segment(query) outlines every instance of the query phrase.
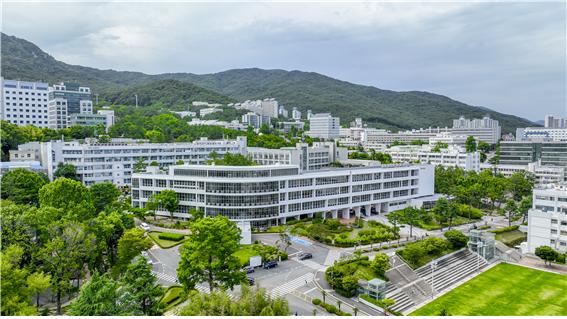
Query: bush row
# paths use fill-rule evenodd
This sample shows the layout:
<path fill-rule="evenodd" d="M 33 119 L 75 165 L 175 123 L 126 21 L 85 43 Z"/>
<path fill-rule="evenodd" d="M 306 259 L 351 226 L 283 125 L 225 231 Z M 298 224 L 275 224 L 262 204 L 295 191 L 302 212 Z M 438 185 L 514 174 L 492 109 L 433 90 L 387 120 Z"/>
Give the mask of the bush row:
<path fill-rule="evenodd" d="M 160 239 L 178 242 L 179 241 L 183 240 L 185 237 L 186 236 L 182 234 L 170 233 L 160 233 L 158 237 Z"/>
<path fill-rule="evenodd" d="M 505 227 L 489 231 L 489 232 L 497 234 L 503 233 L 516 230 L 519 229 L 519 225 L 515 225 L 513 226 Z"/>
<path fill-rule="evenodd" d="M 312 302 L 314 305 L 318 305 L 322 307 L 328 312 L 332 314 L 334 314 L 338 316 L 351 316 L 351 314 L 340 310 L 335 306 L 327 303 L 323 303 L 321 300 L 316 298 L 317 299 L 313 299 Z"/>

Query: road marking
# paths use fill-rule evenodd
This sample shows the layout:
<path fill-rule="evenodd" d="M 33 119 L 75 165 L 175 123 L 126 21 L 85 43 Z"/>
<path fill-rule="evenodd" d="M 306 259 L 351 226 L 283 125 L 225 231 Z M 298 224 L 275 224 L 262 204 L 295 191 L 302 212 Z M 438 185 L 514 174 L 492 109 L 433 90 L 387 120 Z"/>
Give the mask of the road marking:
<path fill-rule="evenodd" d="M 321 270 L 321 271 L 327 268 L 327 267 L 315 262 L 311 260 L 300 260 L 299 258 L 295 257 L 293 260 L 312 269 L 317 270 Z"/>
<path fill-rule="evenodd" d="M 317 287 L 314 287 L 302 293 L 306 295 L 311 292 L 317 289 Z"/>
<path fill-rule="evenodd" d="M 329 250 L 325 260 L 324 265 L 329 266 L 333 265 L 334 262 L 340 258 L 341 252 L 340 250 L 336 250 L 332 249 L 330 250 Z"/>
<path fill-rule="evenodd" d="M 314 273 L 308 273 L 299 277 L 273 289 L 271 293 L 272 298 L 277 298 L 283 296 L 292 292 L 300 287 L 304 286 L 310 282 L 313 282 L 314 278 Z"/>

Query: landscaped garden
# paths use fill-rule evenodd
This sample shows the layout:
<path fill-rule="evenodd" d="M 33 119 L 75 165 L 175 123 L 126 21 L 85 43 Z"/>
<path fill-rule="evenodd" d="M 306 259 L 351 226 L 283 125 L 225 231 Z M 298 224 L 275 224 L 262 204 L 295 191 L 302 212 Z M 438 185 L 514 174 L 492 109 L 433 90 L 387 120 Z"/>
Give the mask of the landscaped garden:
<path fill-rule="evenodd" d="M 515 225 L 517 226 L 505 227 L 489 231 L 495 234 L 495 239 L 502 242 L 508 246 L 513 247 L 527 240 L 527 235 L 519 230 L 518 231 L 519 226 Z"/>
<path fill-rule="evenodd" d="M 183 289 L 183 287 L 179 286 L 170 286 L 165 292 L 161 300 L 160 301 L 163 305 L 165 311 L 169 310 L 179 304 L 185 300 L 186 300 L 186 295 Z"/>
<path fill-rule="evenodd" d="M 243 267 L 249 264 L 250 257 L 255 256 L 261 256 L 263 262 L 267 261 L 278 260 L 281 256 L 281 260 L 286 260 L 288 257 L 287 253 L 284 252 L 275 247 L 261 244 L 259 243 L 248 245 L 241 245 L 240 249 L 236 252 L 233 255 L 239 258 L 240 263 Z"/>
<path fill-rule="evenodd" d="M 389 268 L 389 259 L 387 255 L 383 254 L 377 254 L 371 262 L 368 256 L 359 256 L 337 262 L 325 271 L 325 279 L 337 293 L 347 297 L 351 297 L 356 294 L 358 287 L 358 281 L 362 279 L 368 281 L 375 278 L 387 279 L 384 275 L 386 270 Z"/>
<path fill-rule="evenodd" d="M 409 243 L 402 249 L 395 252 L 406 261 L 411 268 L 416 269 L 428 263 L 433 260 L 462 248 L 466 246 L 468 238 L 458 230 L 452 230 L 445 233 L 446 239 L 435 237 L 431 237 L 411 243 Z"/>
<path fill-rule="evenodd" d="M 567 314 L 567 276 L 547 272 L 510 264 L 499 264 L 480 275 L 421 308 L 411 314 L 418 316 L 436 316 L 440 315 L 463 316 L 473 315 L 486 316 L 558 316 Z"/>
<path fill-rule="evenodd" d="M 394 239 L 394 228 L 374 221 L 364 221 L 358 218 L 355 223 L 348 225 L 343 224 L 337 219 L 328 219 L 316 218 L 312 220 L 301 221 L 288 225 L 290 233 L 301 236 L 305 236 L 317 241 L 327 244 L 342 247 L 351 247 L 357 245 L 361 245 L 388 241 Z"/>
<path fill-rule="evenodd" d="M 173 247 L 182 243 L 189 237 L 182 234 L 173 233 L 159 232 L 149 232 L 148 235 L 154 242 L 164 249 Z"/>

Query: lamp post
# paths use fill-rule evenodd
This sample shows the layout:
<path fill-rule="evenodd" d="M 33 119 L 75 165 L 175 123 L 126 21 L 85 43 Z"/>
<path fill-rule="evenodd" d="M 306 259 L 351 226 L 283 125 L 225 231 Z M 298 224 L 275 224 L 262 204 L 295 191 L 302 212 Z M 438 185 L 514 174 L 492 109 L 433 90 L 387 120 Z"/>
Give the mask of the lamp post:
<path fill-rule="evenodd" d="M 437 260 L 435 260 L 431 263 L 432 275 L 432 283 L 431 281 L 432 297 L 431 297 L 433 300 L 435 292 L 434 283 L 434 273 L 436 269 L 437 265 Z"/>

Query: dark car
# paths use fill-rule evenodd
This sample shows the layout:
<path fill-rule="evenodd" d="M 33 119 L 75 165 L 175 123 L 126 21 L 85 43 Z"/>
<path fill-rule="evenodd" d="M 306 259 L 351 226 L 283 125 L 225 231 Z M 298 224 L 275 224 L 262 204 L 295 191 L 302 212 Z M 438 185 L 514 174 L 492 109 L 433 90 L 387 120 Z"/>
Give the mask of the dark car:
<path fill-rule="evenodd" d="M 253 272 L 255 271 L 253 267 L 249 266 L 245 266 L 247 267 L 243 267 L 242 270 L 246 272 L 247 274 L 251 273 L 255 273 Z"/>
<path fill-rule="evenodd" d="M 299 253 L 298 259 L 301 260 L 309 259 L 313 258 L 312 254 L 310 253 L 301 253 L 300 255 Z"/>
<path fill-rule="evenodd" d="M 249 286 L 253 286 L 255 283 L 255 282 L 254 278 L 248 277 L 247 277 L 249 285 Z"/>
<path fill-rule="evenodd" d="M 263 268 L 265 269 L 269 269 L 277 267 L 278 263 L 275 261 L 271 261 L 264 263 Z"/>

